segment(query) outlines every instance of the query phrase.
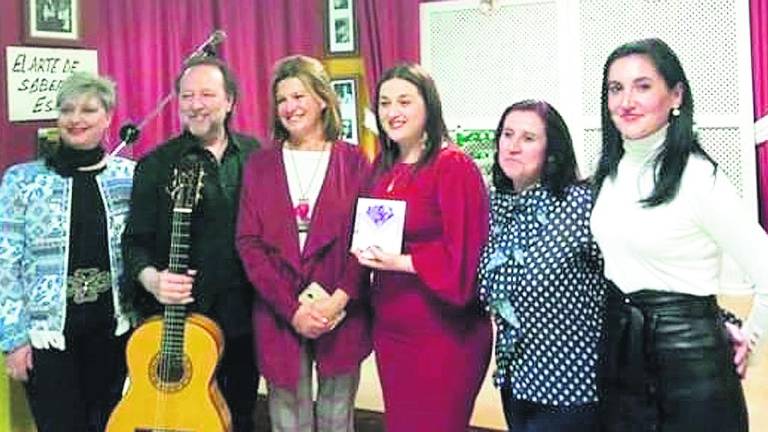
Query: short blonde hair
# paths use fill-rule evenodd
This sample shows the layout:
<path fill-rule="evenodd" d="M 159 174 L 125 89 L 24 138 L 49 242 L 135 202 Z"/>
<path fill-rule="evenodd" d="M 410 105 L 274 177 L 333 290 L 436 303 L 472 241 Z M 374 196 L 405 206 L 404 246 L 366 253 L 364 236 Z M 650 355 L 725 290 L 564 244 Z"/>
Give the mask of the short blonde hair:
<path fill-rule="evenodd" d="M 106 111 L 110 111 L 114 108 L 116 99 L 115 90 L 116 86 L 115 82 L 108 78 L 99 76 L 89 72 L 74 72 L 67 78 L 63 82 L 56 99 L 56 107 L 60 109 L 65 101 L 87 94 L 91 94 L 96 96 Z"/>

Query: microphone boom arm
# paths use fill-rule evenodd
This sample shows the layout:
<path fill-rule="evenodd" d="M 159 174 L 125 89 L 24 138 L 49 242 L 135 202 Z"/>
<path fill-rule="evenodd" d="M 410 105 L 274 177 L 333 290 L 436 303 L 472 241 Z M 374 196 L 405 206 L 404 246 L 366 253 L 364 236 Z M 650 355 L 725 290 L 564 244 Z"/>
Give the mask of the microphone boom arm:
<path fill-rule="evenodd" d="M 110 158 L 116 156 L 127 146 L 138 140 L 141 131 L 146 124 L 153 119 L 158 116 L 165 106 L 170 102 L 174 95 L 174 90 L 170 90 L 158 104 L 138 125 L 128 122 L 121 127 L 119 135 L 121 139 L 120 143 L 109 153 Z M 215 47 L 221 43 L 226 37 L 226 33 L 221 30 L 215 30 L 211 35 L 188 56 L 184 61 L 185 63 L 198 56 L 215 55 Z"/>

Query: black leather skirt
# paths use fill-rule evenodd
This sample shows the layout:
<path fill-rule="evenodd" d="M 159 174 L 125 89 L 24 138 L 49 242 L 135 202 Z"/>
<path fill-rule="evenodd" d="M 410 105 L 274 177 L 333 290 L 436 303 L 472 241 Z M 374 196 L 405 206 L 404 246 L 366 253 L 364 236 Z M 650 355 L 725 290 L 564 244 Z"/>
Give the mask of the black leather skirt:
<path fill-rule="evenodd" d="M 601 415 L 604 431 L 641 432 L 659 431 L 666 432 L 742 432 L 748 430 L 747 412 L 740 380 L 733 364 L 733 352 L 725 329 L 719 318 L 719 308 L 714 296 L 701 296 L 645 290 L 626 295 L 612 285 L 608 290 L 604 335 L 599 376 Z"/>

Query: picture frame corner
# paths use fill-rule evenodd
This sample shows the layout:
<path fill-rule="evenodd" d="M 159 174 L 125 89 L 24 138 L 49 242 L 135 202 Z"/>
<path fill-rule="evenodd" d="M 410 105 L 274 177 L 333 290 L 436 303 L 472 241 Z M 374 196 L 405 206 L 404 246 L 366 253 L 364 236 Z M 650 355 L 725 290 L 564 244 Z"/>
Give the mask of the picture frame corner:
<path fill-rule="evenodd" d="M 22 42 L 26 45 L 57 47 L 70 47 L 75 48 L 82 47 L 84 23 L 82 16 L 82 0 L 24 0 L 22 18 Z M 43 12 L 46 7 L 53 8 L 44 12 L 44 17 L 37 12 Z"/>
<path fill-rule="evenodd" d="M 324 51 L 325 57 L 351 57 L 358 56 L 360 51 L 358 38 L 357 36 L 359 31 L 356 17 L 356 9 L 355 0 L 324 0 L 325 2 L 323 9 Z"/>

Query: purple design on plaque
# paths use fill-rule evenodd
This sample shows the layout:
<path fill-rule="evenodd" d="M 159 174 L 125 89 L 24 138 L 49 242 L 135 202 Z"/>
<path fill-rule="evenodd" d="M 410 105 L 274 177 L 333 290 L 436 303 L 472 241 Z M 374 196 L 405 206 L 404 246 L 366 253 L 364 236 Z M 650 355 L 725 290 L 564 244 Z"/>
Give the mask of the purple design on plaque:
<path fill-rule="evenodd" d="M 366 213 L 376 226 L 381 226 L 394 216 L 394 212 L 390 206 L 382 205 L 374 205 L 368 207 Z"/>

